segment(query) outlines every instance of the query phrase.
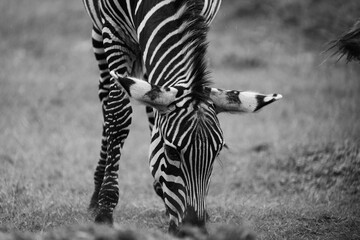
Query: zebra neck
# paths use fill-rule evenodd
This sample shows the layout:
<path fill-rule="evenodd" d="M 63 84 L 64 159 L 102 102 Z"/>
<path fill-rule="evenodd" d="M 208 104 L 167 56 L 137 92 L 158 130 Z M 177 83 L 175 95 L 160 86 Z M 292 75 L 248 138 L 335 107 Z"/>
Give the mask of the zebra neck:
<path fill-rule="evenodd" d="M 143 16 L 137 16 L 137 36 L 149 82 L 156 85 L 165 86 L 180 86 L 190 88 L 196 85 L 203 85 L 206 81 L 205 62 L 204 60 L 207 46 L 206 42 L 207 26 L 204 18 L 200 14 L 203 7 L 196 1 L 170 0 L 167 0 L 149 4 L 151 1 L 146 5 L 149 9 L 138 11 L 144 13 Z"/>

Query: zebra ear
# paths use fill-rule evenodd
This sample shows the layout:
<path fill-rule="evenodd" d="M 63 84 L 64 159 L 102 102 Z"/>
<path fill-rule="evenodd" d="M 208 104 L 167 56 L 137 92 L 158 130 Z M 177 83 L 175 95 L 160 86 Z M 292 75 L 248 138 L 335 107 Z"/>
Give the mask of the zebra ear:
<path fill-rule="evenodd" d="M 160 87 L 149 83 L 143 80 L 135 78 L 129 77 L 122 77 L 116 76 L 116 82 L 126 91 L 130 98 L 134 99 L 146 105 L 154 108 L 163 113 L 173 110 L 169 105 L 174 102 L 177 98 L 179 93 L 179 89 L 171 87 Z"/>
<path fill-rule="evenodd" d="M 244 113 L 255 112 L 267 105 L 273 102 L 282 98 L 282 95 L 278 94 L 269 94 L 267 95 L 259 93 L 247 91 L 225 90 L 214 88 L 210 88 L 210 97 L 216 107 L 216 110 L 218 113 L 223 112 Z"/>

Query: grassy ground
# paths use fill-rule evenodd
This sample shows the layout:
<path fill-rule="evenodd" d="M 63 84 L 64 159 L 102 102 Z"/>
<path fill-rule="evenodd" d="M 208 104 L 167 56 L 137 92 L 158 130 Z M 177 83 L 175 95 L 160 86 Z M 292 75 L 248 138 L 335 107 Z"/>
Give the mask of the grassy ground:
<path fill-rule="evenodd" d="M 215 166 L 208 202 L 210 217 L 209 229 L 218 224 L 247 225 L 256 232 L 259 239 L 360 239 L 360 134 L 359 65 L 336 62 L 331 58 L 323 63 L 326 56 L 319 53 L 325 49 L 324 38 L 341 34 L 340 28 L 328 28 L 327 32 L 309 37 L 307 29 L 322 24 L 301 21 L 301 17 L 290 18 L 289 9 L 296 13 L 296 1 L 289 1 L 294 5 L 274 5 L 267 1 L 226 1 L 209 34 L 209 55 L 214 85 L 223 88 L 281 93 L 285 98 L 254 115 L 219 115 L 229 149 L 223 151 Z M 0 2 L 0 9 L 7 9 L 0 17 L 0 67 L 0 225 L 3 231 L 16 231 L 44 232 L 66 226 L 90 223 L 91 219 L 86 210 L 93 186 L 92 177 L 98 154 L 101 134 L 101 113 L 97 95 L 97 69 L 92 53 L 89 36 L 91 27 L 80 1 L 6 0 Z M 130 135 L 126 142 L 120 169 L 120 201 L 114 216 L 117 223 L 145 229 L 167 230 L 167 220 L 164 216 L 162 203 L 153 192 L 147 161 L 149 135 L 143 106 L 135 106 L 133 123 Z"/>

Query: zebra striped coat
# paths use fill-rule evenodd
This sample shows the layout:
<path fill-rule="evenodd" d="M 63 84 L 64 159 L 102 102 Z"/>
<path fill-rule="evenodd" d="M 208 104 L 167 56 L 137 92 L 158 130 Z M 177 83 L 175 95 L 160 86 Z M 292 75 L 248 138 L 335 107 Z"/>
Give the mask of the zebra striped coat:
<path fill-rule="evenodd" d="M 118 188 L 118 173 L 121 150 L 129 132 L 132 109 L 129 97 L 146 104 L 151 133 L 151 141 L 149 155 L 151 172 L 154 178 L 154 189 L 163 201 L 170 218 L 169 231 L 176 232 L 181 224 L 191 224 L 204 227 L 207 216 L 205 199 L 208 192 L 213 163 L 225 143 L 217 116 L 218 112 L 253 112 L 282 97 L 277 94 L 264 95 L 259 93 L 216 89 L 209 86 L 208 74 L 205 58 L 207 44 L 206 37 L 209 25 L 215 16 L 220 6 L 221 0 L 83 0 L 86 9 L 93 22 L 93 47 L 100 71 L 99 96 L 103 106 L 104 124 L 100 158 L 95 173 L 95 188 L 89 207 L 94 213 L 96 222 L 113 223 L 113 211 L 119 199 Z"/>

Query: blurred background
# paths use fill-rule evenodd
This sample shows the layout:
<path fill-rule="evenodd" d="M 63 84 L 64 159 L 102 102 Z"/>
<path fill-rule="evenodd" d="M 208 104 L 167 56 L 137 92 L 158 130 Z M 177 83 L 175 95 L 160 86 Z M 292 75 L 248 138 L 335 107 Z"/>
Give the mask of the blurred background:
<path fill-rule="evenodd" d="M 356 0 L 223 0 L 223 4 L 209 31 L 209 63 L 214 86 L 227 89 L 250 90 L 266 93 L 281 93 L 284 98 L 254 115 L 219 115 L 229 150 L 224 150 L 215 165 L 208 201 L 210 217 L 210 232 L 213 224 L 245 224 L 255 231 L 260 239 L 358 239 L 360 235 L 360 123 L 360 70 L 359 63 L 347 63 L 325 51 L 328 47 L 327 42 L 347 31 L 360 16 L 360 2 Z M 97 94 L 98 72 L 91 45 L 91 24 L 80 0 L 1 0 L 0 8 L 0 230 L 41 232 L 64 226 L 88 223 L 92 221 L 86 210 L 93 188 L 93 171 L 96 165 L 100 147 L 102 116 Z M 144 228 L 166 230 L 168 221 L 163 212 L 163 206 L 152 190 L 152 179 L 148 169 L 147 153 L 150 140 L 144 107 L 135 105 L 132 129 L 125 145 L 120 167 L 120 200 L 114 217 L 117 223 Z"/>

